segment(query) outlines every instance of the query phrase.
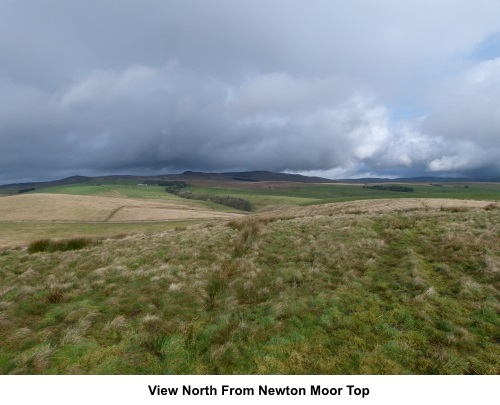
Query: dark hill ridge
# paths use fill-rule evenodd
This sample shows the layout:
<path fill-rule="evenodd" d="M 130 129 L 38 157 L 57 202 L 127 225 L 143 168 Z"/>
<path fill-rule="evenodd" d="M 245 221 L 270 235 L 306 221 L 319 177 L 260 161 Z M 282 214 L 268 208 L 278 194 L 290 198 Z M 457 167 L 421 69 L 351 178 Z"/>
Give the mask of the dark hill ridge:
<path fill-rule="evenodd" d="M 296 174 L 278 173 L 267 171 L 230 172 L 222 173 L 209 173 L 186 171 L 181 174 L 175 176 L 178 177 L 176 178 L 190 180 L 188 179 L 209 180 L 236 181 L 252 182 L 273 181 L 293 182 L 312 183 L 336 183 L 339 181 L 318 177 L 313 177 Z"/>
<path fill-rule="evenodd" d="M 456 178 L 425 177 L 405 178 L 372 178 L 342 179 L 334 180 L 325 178 L 285 173 L 279 173 L 267 171 L 257 171 L 235 172 L 210 173 L 190 171 L 186 171 L 178 174 L 168 174 L 148 176 L 132 175 L 113 175 L 89 177 L 77 175 L 61 179 L 51 181 L 18 183 L 0 185 L 0 189 L 12 193 L 17 193 L 19 190 L 29 188 L 41 188 L 64 185 L 77 184 L 96 184 L 113 181 L 114 182 L 124 181 L 137 183 L 174 180 L 180 180 L 188 182 L 234 182 L 241 183 L 274 182 L 322 183 L 358 183 L 362 184 L 369 183 L 396 182 L 419 183 L 424 183 L 433 182 L 437 183 L 458 182 L 470 181 L 471 182 L 500 182 L 500 178 L 490 179 Z"/>
<path fill-rule="evenodd" d="M 76 184 L 97 184 L 101 182 L 118 181 L 130 181 L 140 183 L 147 181 L 163 181 L 167 180 L 202 181 L 246 182 L 280 181 L 285 182 L 320 183 L 335 183 L 339 181 L 317 177 L 310 177 L 296 174 L 276 173 L 265 171 L 236 172 L 220 173 L 208 173 L 200 172 L 186 171 L 180 174 L 169 174 L 150 176 L 124 175 L 116 175 L 89 177 L 85 176 L 73 176 L 58 180 L 42 182 L 16 183 L 12 184 L 0 185 L 0 189 L 8 189 L 15 190 L 28 187 L 41 188 L 63 185 Z"/>

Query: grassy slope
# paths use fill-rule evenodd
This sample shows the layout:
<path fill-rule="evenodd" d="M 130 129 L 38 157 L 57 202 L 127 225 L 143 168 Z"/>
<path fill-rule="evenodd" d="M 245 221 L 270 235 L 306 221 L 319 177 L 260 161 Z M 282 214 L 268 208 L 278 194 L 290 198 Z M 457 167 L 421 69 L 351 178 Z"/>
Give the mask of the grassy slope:
<path fill-rule="evenodd" d="M 432 186 L 427 184 L 410 184 L 416 191 L 412 193 L 395 192 L 367 189 L 359 185 L 335 184 L 317 184 L 289 183 L 284 187 L 278 183 L 234 184 L 222 185 L 209 186 L 192 186 L 187 189 L 197 193 L 203 193 L 234 196 L 249 199 L 254 204 L 256 209 L 272 204 L 297 204 L 302 205 L 341 201 L 377 198 L 452 198 L 500 200 L 500 186 L 496 183 L 469 183 L 465 189 L 465 183 L 447 184 L 441 187 Z M 122 196 L 137 198 L 180 200 L 180 198 L 164 191 L 164 187 L 152 186 L 138 186 L 134 184 L 102 184 L 98 186 L 91 184 L 79 184 L 77 185 L 67 185 L 40 189 L 34 192 L 91 195 Z"/>
<path fill-rule="evenodd" d="M 441 187 L 419 184 L 412 185 L 415 189 L 415 193 L 404 193 L 365 189 L 358 185 L 338 185 L 287 183 L 258 183 L 222 186 L 218 182 L 219 186 L 192 186 L 188 189 L 195 192 L 241 197 L 251 201 L 256 211 L 269 206 L 296 205 L 307 205 L 323 203 L 379 198 L 431 197 L 436 198 L 464 198 L 500 200 L 500 185 L 496 183 L 469 183 L 465 189 L 465 183 L 452 184 L 448 182 Z M 51 237 L 58 238 L 80 235 L 101 237 L 112 236 L 123 233 L 137 233 L 157 230 L 162 225 L 119 225 L 79 224 L 71 225 L 49 224 L 29 226 L 23 224 L 15 225 L 7 223 L 0 223 L 0 246 L 14 246 L 27 243 L 35 239 Z M 54 193 L 80 195 L 136 198 L 174 202 L 197 208 L 206 208 L 224 212 L 238 212 L 237 210 L 215 203 L 203 201 L 186 200 L 165 192 L 164 187 L 146 186 L 139 187 L 135 182 L 123 180 L 116 182 L 107 182 L 97 185 L 91 183 L 59 186 L 39 189 L 33 193 Z"/>
<path fill-rule="evenodd" d="M 138 186 L 135 184 L 108 184 L 96 185 L 82 184 L 84 185 L 62 186 L 43 188 L 33 193 L 58 193 L 63 194 L 86 195 L 107 196 L 151 199 L 160 200 L 166 200 L 180 202 L 189 206 L 198 207 L 206 207 L 223 212 L 241 212 L 238 210 L 218 204 L 202 201 L 186 200 L 166 192 L 164 187 L 154 186 Z"/>
<path fill-rule="evenodd" d="M 410 185 L 416 190 L 412 193 L 384 191 L 364 188 L 360 185 L 318 184 L 290 184 L 289 187 L 283 188 L 262 188 L 210 187 L 190 186 L 188 190 L 198 193 L 203 193 L 234 196 L 247 199 L 252 203 L 255 211 L 268 205 L 284 205 L 288 204 L 305 205 L 366 199 L 395 198 L 453 198 L 487 200 L 500 200 L 500 190 L 497 184 L 490 184 L 476 183 L 468 185 L 468 188 L 464 188 L 464 184 L 450 185 L 439 187 L 429 185 L 415 184 Z"/>
<path fill-rule="evenodd" d="M 395 212 L 357 212 L 353 202 L 350 215 L 337 210 L 334 205 L 311 211 L 315 216 L 269 213 L 242 221 L 112 241 L 82 251 L 29 254 L 25 251 L 11 251 L 0 254 L 0 339 L 0 373 L 319 373 L 366 374 L 389 373 L 464 373 L 495 374 L 500 371 L 499 321 L 500 209 L 417 209 Z"/>
<path fill-rule="evenodd" d="M 180 200 L 179 198 L 171 194 L 165 192 L 164 187 L 148 186 L 142 186 L 122 184 L 104 184 L 99 186 L 91 184 L 82 184 L 78 185 L 48 187 L 37 190 L 34 192 L 47 193 L 59 193 L 64 194 L 87 195 L 123 196 L 127 197 L 138 198 L 166 199 L 171 200 Z"/>
<path fill-rule="evenodd" d="M 81 223 L 69 224 L 46 223 L 40 224 L 0 222 L 0 248 L 7 246 L 17 246 L 24 245 L 34 240 L 42 238 L 53 238 L 57 239 L 77 236 L 100 237 L 113 237 L 124 234 L 151 232 L 185 225 L 181 222 L 145 223 L 116 224 L 110 223 L 102 224 L 86 223 L 84 219 Z M 192 208 L 211 209 L 221 212 L 241 212 L 219 204 L 182 199 L 174 195 L 165 192 L 164 187 L 145 186 L 139 187 L 135 184 L 104 184 L 97 186 L 93 184 L 77 184 L 43 188 L 28 194 L 44 193 L 112 197 L 124 197 L 157 200 L 179 203 Z"/>
<path fill-rule="evenodd" d="M 131 234 L 160 232 L 178 227 L 183 227 L 202 221 L 167 221 L 169 222 L 117 223 L 83 223 L 16 223 L 0 222 L 0 248 L 9 247 L 24 246 L 35 240 L 46 238 L 57 239 L 63 239 L 75 237 L 107 238 L 120 237 Z"/>

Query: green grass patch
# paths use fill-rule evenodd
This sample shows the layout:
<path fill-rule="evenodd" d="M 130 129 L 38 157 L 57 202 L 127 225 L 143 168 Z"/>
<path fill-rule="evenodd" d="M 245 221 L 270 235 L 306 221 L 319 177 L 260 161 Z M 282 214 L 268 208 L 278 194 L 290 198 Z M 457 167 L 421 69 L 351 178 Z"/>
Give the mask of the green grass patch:
<path fill-rule="evenodd" d="M 103 184 L 99 185 L 91 184 L 83 184 L 79 185 L 69 185 L 49 187 L 37 189 L 35 192 L 77 195 L 102 196 L 127 197 L 132 198 L 158 199 L 167 200 L 180 200 L 179 198 L 171 194 L 165 193 L 164 187 L 156 186 L 139 186 L 135 184 Z"/>

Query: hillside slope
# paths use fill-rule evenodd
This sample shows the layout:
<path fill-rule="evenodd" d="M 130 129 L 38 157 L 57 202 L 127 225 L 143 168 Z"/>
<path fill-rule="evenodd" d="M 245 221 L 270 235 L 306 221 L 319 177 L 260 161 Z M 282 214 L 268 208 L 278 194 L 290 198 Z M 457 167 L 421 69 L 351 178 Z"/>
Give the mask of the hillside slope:
<path fill-rule="evenodd" d="M 159 201 L 152 201 L 130 198 L 56 194 L 25 194 L 0 198 L 0 221 L 19 222 L 121 222 L 148 221 L 159 221 L 197 219 L 217 219 L 230 218 L 238 215 L 227 213 L 223 213 L 198 207 L 196 205 L 183 202 Z"/>
<path fill-rule="evenodd" d="M 0 373 L 198 374 L 236 373 L 241 374 L 497 374 L 500 370 L 500 210 L 497 205 L 485 202 L 416 200 L 387 200 L 354 202 L 271 211 L 216 225 L 197 225 L 187 229 L 106 241 L 80 251 L 29 254 L 25 249 L 0 253 L 0 340 Z"/>

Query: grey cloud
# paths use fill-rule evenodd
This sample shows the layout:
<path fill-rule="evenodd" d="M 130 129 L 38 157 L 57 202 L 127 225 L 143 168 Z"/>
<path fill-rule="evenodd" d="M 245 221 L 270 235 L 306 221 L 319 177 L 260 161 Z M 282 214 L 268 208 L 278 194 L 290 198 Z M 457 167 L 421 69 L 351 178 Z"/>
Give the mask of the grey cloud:
<path fill-rule="evenodd" d="M 465 172 L 488 171 L 493 175 L 500 176 L 500 163 L 498 159 L 500 152 L 500 58 L 479 63 L 450 79 L 437 90 L 433 98 L 431 112 L 422 124 L 422 130 L 434 137 L 439 135 L 447 145 L 442 156 L 430 162 L 428 167 L 432 170 L 443 171 L 456 171 Z"/>
<path fill-rule="evenodd" d="M 492 0 L 459 3 L 450 1 L 408 3 L 386 0 L 379 2 L 356 0 L 342 5 L 318 0 L 306 3 L 299 1 L 208 2 L 189 0 L 165 2 L 146 0 L 139 4 L 108 0 L 74 3 L 61 0 L 44 1 L 4 2 L 0 16 L 0 150 L 0 182 L 49 178 L 65 173 L 155 172 L 185 170 L 232 170 L 261 169 L 327 173 L 332 176 L 390 173 L 434 174 L 500 173 L 495 156 L 499 156 L 499 60 L 475 61 L 462 56 L 499 30 L 500 3 Z M 400 121 L 391 110 L 396 106 L 425 112 L 419 119 Z"/>

